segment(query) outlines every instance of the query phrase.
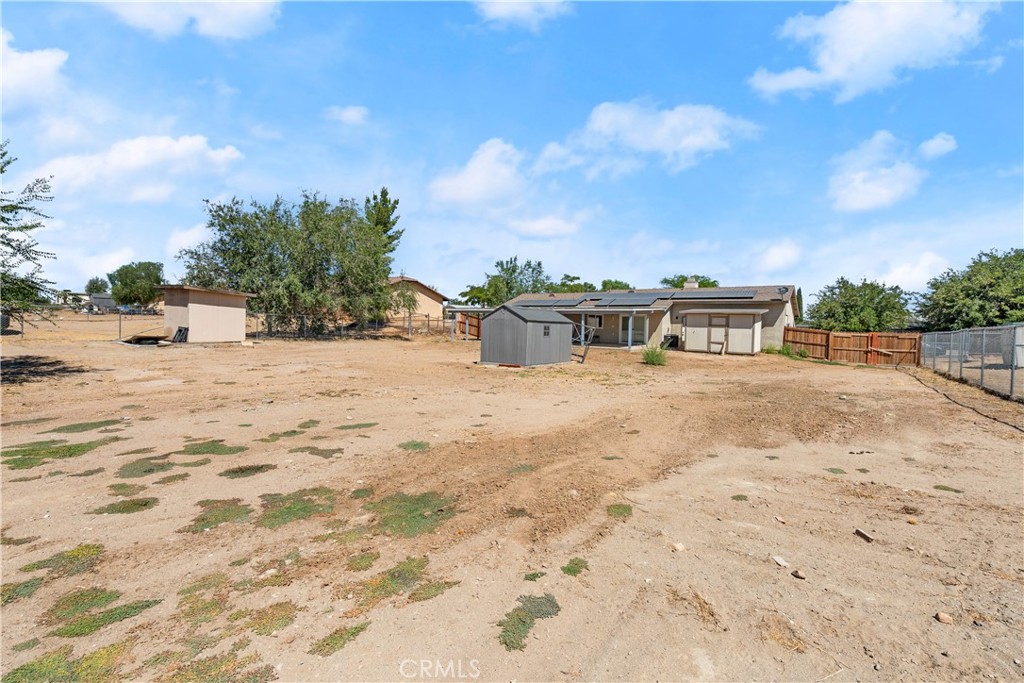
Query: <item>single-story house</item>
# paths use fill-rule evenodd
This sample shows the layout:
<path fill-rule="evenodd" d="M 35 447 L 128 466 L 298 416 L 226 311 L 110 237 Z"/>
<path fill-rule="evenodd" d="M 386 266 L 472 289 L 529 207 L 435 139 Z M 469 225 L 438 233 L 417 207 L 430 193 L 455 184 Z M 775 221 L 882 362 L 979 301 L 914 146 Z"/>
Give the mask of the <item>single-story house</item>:
<path fill-rule="evenodd" d="M 573 325 L 571 320 L 557 312 L 537 307 L 523 307 L 503 305 L 484 316 L 481 321 L 481 363 L 503 364 L 521 366 L 529 366 L 570 362 L 572 351 Z"/>
<path fill-rule="evenodd" d="M 519 307 L 546 308 L 564 315 L 574 322 L 577 338 L 583 328 L 593 344 L 614 346 L 659 345 L 667 341 L 670 346 L 697 352 L 743 354 L 758 353 L 766 345 L 782 346 L 785 327 L 795 323 L 794 304 L 796 288 L 791 285 L 699 288 L 694 280 L 681 289 L 641 289 L 563 294 L 524 294 L 506 303 Z"/>
<path fill-rule="evenodd" d="M 226 290 L 217 290 L 184 285 L 163 285 L 159 287 L 164 292 L 164 333 L 173 338 L 182 327 L 186 330 L 183 341 L 194 342 L 244 342 L 246 331 L 246 299 L 256 295 Z"/>
<path fill-rule="evenodd" d="M 432 288 L 413 278 L 402 275 L 387 278 L 389 283 L 393 288 L 403 285 L 411 288 L 416 297 L 417 307 L 413 312 L 413 316 L 424 317 L 429 315 L 431 320 L 439 320 L 443 318 L 445 304 L 450 298 Z M 408 313 L 403 310 L 402 315 Z"/>

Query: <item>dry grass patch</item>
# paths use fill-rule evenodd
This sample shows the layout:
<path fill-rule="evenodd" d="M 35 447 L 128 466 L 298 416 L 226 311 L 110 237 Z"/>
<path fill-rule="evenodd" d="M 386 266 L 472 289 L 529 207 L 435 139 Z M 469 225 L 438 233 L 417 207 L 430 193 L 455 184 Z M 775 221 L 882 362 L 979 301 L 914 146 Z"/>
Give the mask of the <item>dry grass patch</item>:
<path fill-rule="evenodd" d="M 344 448 L 321 448 L 314 446 L 303 446 L 290 449 L 288 453 L 306 453 L 326 459 L 329 459 L 338 454 L 344 452 Z"/>
<path fill-rule="evenodd" d="M 144 498 L 134 498 L 118 501 L 96 509 L 89 512 L 88 514 L 131 514 L 144 511 L 155 507 L 158 503 L 158 499 L 153 497 L 148 497 Z"/>
<path fill-rule="evenodd" d="M 277 468 L 275 464 L 257 464 L 255 465 L 245 465 L 233 468 L 220 472 L 218 476 L 234 479 L 235 478 L 244 478 L 267 472 Z"/>
<path fill-rule="evenodd" d="M 570 559 L 566 565 L 561 567 L 561 571 L 567 575 L 575 577 L 582 573 L 585 570 L 589 570 L 589 563 L 583 558 L 575 557 Z"/>
<path fill-rule="evenodd" d="M 243 504 L 239 498 L 224 500 L 202 500 L 197 503 L 204 511 L 196 517 L 190 525 L 178 529 L 179 533 L 187 532 L 192 533 L 202 532 L 225 523 L 237 523 L 247 521 L 253 510 L 251 506 Z"/>
<path fill-rule="evenodd" d="M 23 582 L 7 583 L 3 583 L 0 587 L 0 604 L 5 605 L 20 599 L 31 597 L 43 583 L 43 577 L 37 577 Z"/>
<path fill-rule="evenodd" d="M 291 602 L 279 602 L 262 609 L 249 612 L 245 628 L 251 630 L 258 635 L 269 636 L 293 623 L 298 612 L 297 606 Z"/>
<path fill-rule="evenodd" d="M 773 614 L 763 617 L 760 625 L 762 640 L 769 640 L 778 644 L 788 651 L 802 653 L 806 652 L 807 645 L 798 635 L 787 619 L 777 614 Z"/>
<path fill-rule="evenodd" d="M 34 468 L 54 460 L 78 457 L 107 444 L 125 440 L 119 437 L 107 437 L 99 440 L 76 444 L 70 444 L 63 440 L 47 440 L 27 443 L 18 445 L 0 452 L 0 457 L 8 468 L 13 470 Z"/>
<path fill-rule="evenodd" d="M 460 581 L 436 581 L 422 584 L 411 591 L 408 596 L 409 602 L 414 602 L 425 601 L 439 596 L 449 589 L 460 584 Z"/>
<path fill-rule="evenodd" d="M 208 455 L 231 455 L 243 452 L 249 448 L 246 446 L 226 446 L 223 439 L 216 440 L 196 441 L 185 445 L 183 449 L 174 453 L 191 456 Z"/>
<path fill-rule="evenodd" d="M 83 544 L 73 549 L 58 553 L 46 559 L 25 565 L 19 569 L 24 572 L 31 572 L 46 569 L 50 570 L 46 576 L 47 580 L 62 577 L 80 574 L 94 569 L 101 559 L 104 549 L 102 545 L 96 544 Z"/>
<path fill-rule="evenodd" d="M 346 615 L 355 616 L 362 613 L 390 597 L 408 592 L 413 589 L 423 576 L 428 561 L 426 557 L 420 558 L 409 558 L 384 572 L 348 587 L 355 597 L 358 605 Z"/>
<path fill-rule="evenodd" d="M 353 555 L 348 558 L 346 562 L 346 568 L 350 571 L 364 571 L 370 568 L 380 556 L 379 552 L 372 551 L 370 552 L 365 552 Z"/>
<path fill-rule="evenodd" d="M 133 496 L 141 492 L 147 488 L 145 485 L 141 484 L 115 483 L 107 486 L 111 496 L 128 497 Z"/>
<path fill-rule="evenodd" d="M 3 676 L 3 683 L 53 683 L 58 681 L 62 683 L 120 683 L 124 678 L 120 671 L 121 664 L 128 660 L 133 641 L 125 640 L 93 651 L 77 659 L 72 659 L 73 646 L 69 645 L 48 653 L 28 663 L 10 671 Z"/>
<path fill-rule="evenodd" d="M 270 528 L 275 528 L 294 521 L 305 519 L 318 515 L 330 514 L 333 510 L 336 494 L 334 490 L 324 487 L 318 487 L 299 490 L 289 494 L 266 494 L 259 496 L 263 502 L 263 512 L 255 523 L 259 526 Z"/>
<path fill-rule="evenodd" d="M 402 493 L 395 494 L 376 502 L 365 504 L 364 508 L 377 514 L 378 518 L 376 524 L 378 530 L 387 534 L 405 537 L 412 537 L 432 531 L 444 521 L 455 515 L 453 498 L 446 498 L 435 492 L 428 492 L 412 496 Z"/>
<path fill-rule="evenodd" d="M 307 654 L 317 655 L 323 657 L 329 656 L 340 650 L 365 630 L 369 626 L 371 622 L 367 621 L 351 627 L 340 627 L 324 638 L 314 643 Z"/>

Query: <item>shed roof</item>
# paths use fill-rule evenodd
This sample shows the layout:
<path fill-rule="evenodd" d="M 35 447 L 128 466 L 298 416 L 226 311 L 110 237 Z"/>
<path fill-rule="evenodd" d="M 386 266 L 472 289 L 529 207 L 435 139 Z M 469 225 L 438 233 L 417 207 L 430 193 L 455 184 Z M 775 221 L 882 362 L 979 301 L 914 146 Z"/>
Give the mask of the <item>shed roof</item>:
<path fill-rule="evenodd" d="M 230 295 L 243 296 L 248 298 L 255 297 L 257 294 L 240 292 L 232 290 L 206 288 L 181 284 L 167 284 L 156 287 L 162 290 L 182 290 L 213 293 Z"/>
<path fill-rule="evenodd" d="M 538 309 L 515 306 L 506 304 L 487 314 L 484 319 L 503 309 L 505 309 L 517 317 L 526 322 L 534 322 L 548 324 L 572 324 L 572 321 L 567 318 L 563 315 L 550 309 Z"/>

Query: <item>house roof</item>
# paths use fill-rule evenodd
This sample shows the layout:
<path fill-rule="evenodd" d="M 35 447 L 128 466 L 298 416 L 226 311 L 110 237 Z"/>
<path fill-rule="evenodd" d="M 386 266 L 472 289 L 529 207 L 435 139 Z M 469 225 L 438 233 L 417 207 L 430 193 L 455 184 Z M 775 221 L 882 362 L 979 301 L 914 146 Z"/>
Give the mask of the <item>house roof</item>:
<path fill-rule="evenodd" d="M 388 278 L 389 284 L 394 285 L 403 282 L 407 282 L 417 284 L 427 290 L 434 293 L 443 300 L 447 302 L 450 298 L 436 290 L 426 285 L 417 279 L 402 275 L 400 276 L 393 276 Z"/>
<path fill-rule="evenodd" d="M 760 285 L 756 286 L 678 289 L 672 288 L 617 290 L 601 292 L 561 293 L 531 293 L 520 295 L 505 304 L 533 308 L 541 307 L 565 311 L 579 309 L 594 310 L 605 309 L 610 313 L 617 309 L 666 308 L 674 303 L 725 304 L 747 304 L 789 301 L 795 295 L 796 287 L 791 285 Z"/>
<path fill-rule="evenodd" d="M 572 324 L 572 321 L 559 313 L 549 309 L 532 307 L 522 307 L 506 304 L 495 309 L 486 315 L 484 319 L 503 309 L 505 309 L 517 317 L 526 322 L 534 322 L 548 324 Z"/>
<path fill-rule="evenodd" d="M 202 292 L 206 292 L 231 295 L 242 296 L 249 298 L 257 296 L 257 294 L 240 292 L 231 290 L 206 288 L 181 284 L 167 284 L 159 285 L 157 289 L 166 290 L 182 290 Z"/>

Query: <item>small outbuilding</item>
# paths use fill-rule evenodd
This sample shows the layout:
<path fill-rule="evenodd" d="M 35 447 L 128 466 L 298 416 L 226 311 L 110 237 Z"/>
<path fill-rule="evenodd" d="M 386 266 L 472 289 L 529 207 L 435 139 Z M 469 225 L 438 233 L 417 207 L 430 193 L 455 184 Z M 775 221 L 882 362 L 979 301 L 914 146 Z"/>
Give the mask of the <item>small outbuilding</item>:
<path fill-rule="evenodd" d="M 243 342 L 246 334 L 246 309 L 247 299 L 256 295 L 234 291 L 209 289 L 185 285 L 163 285 L 165 334 L 177 341 L 200 342 Z"/>
<path fill-rule="evenodd" d="M 571 362 L 572 344 L 573 326 L 572 321 L 560 313 L 550 310 L 504 305 L 487 314 L 481 321 L 481 362 L 485 363 L 526 366 Z"/>

